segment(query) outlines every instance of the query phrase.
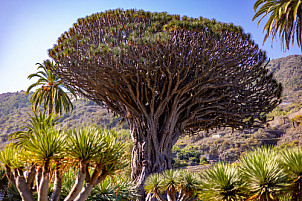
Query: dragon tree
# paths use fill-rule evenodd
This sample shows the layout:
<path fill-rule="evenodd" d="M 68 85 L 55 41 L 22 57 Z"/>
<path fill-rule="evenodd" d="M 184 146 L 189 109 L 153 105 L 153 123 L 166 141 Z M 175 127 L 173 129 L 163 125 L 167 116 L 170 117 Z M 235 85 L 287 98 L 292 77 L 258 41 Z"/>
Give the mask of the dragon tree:
<path fill-rule="evenodd" d="M 264 51 L 260 50 L 248 34 L 244 33 L 241 27 L 202 18 L 190 18 L 186 16 L 172 15 L 165 13 L 153 13 L 140 10 L 124 10 L 118 9 L 99 13 L 79 19 L 67 32 L 63 33 L 53 48 L 49 50 L 49 55 L 59 66 L 53 69 L 61 78 L 64 83 L 75 91 L 100 105 L 105 106 L 129 123 L 133 144 L 131 168 L 132 168 L 132 177 L 141 188 L 146 177 L 151 173 L 158 172 L 171 168 L 171 148 L 182 134 L 188 134 L 220 127 L 230 127 L 234 129 L 243 129 L 249 127 L 257 126 L 266 120 L 266 114 L 276 107 L 280 102 L 282 88 L 265 67 L 266 55 Z"/>

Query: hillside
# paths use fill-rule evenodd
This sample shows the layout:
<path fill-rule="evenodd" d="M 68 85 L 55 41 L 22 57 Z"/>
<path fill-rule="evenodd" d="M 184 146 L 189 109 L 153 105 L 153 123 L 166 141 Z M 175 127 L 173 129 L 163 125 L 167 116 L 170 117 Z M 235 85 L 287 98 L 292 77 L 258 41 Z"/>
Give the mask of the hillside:
<path fill-rule="evenodd" d="M 202 164 L 210 160 L 205 157 L 210 155 L 214 156 L 214 161 L 218 160 L 235 161 L 242 153 L 256 146 L 267 145 L 295 144 L 302 139 L 302 104 L 300 100 L 302 95 L 302 56 L 294 55 L 283 58 L 272 60 L 267 66 L 269 70 L 273 72 L 276 79 L 283 84 L 284 92 L 283 97 L 283 103 L 270 114 L 270 121 L 268 125 L 263 128 L 252 129 L 241 131 L 233 131 L 229 129 L 213 130 L 208 133 L 202 132 L 197 135 L 181 137 L 174 148 L 174 163 L 175 167 L 190 165 Z M 60 127 L 69 128 L 78 127 L 82 125 L 89 124 L 112 128 L 115 127 L 127 129 L 129 127 L 125 122 L 120 125 L 120 118 L 114 116 L 105 109 L 86 99 L 74 100 L 74 109 L 71 113 L 62 115 Z M 25 122 L 29 118 L 28 113 L 31 113 L 31 109 L 30 96 L 22 92 L 0 94 L 0 141 L 4 142 L 8 134 L 18 130 Z"/>
<path fill-rule="evenodd" d="M 302 56 L 300 55 L 292 55 L 287 57 L 271 60 L 267 66 L 267 67 L 270 71 L 274 73 L 274 77 L 280 82 L 282 83 L 283 87 L 283 96 L 285 101 L 298 101 L 301 99 L 302 93 Z"/>
<path fill-rule="evenodd" d="M 124 123 L 120 124 L 120 117 L 114 117 L 112 113 L 108 112 L 108 110 L 97 105 L 92 101 L 84 99 L 78 99 L 73 102 L 74 106 L 74 110 L 72 112 L 64 114 L 61 117 L 59 126 L 63 128 L 64 127 L 72 128 L 81 126 L 82 125 L 88 125 L 93 124 L 99 126 L 110 128 L 114 127 L 127 128 L 129 127 Z M 32 109 L 30 101 L 30 94 L 26 95 L 24 91 L 14 93 L 8 93 L 0 94 L 0 142 L 6 141 L 6 137 L 7 135 L 20 129 L 25 123 L 29 118 L 29 114 L 32 114 Z"/>

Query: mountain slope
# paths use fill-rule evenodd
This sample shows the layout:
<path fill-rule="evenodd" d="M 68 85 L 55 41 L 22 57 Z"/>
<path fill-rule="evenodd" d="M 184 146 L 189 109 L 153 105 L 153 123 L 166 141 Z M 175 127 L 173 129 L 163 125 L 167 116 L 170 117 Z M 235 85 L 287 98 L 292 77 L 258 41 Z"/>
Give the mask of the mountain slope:
<path fill-rule="evenodd" d="M 79 127 L 83 125 L 91 125 L 91 124 L 99 126 L 111 128 L 115 127 L 124 128 L 129 128 L 125 123 L 120 124 L 121 117 L 114 117 L 112 113 L 108 112 L 108 110 L 97 105 L 92 101 L 84 99 L 78 99 L 73 102 L 74 106 L 74 110 L 72 112 L 64 114 L 61 117 L 59 126 L 62 128 L 72 128 Z M 30 94 L 26 95 L 24 91 L 14 93 L 8 93 L 0 94 L 0 142 L 6 141 L 6 136 L 9 134 L 18 130 L 23 126 L 29 118 L 29 114 L 32 114 L 32 109 L 30 101 Z"/>
<path fill-rule="evenodd" d="M 302 139 L 300 135 L 302 128 L 302 106 L 301 102 L 302 90 L 302 56 L 296 55 L 290 56 L 270 61 L 267 67 L 271 72 L 274 72 L 274 77 L 283 84 L 284 91 L 284 104 L 282 104 L 270 114 L 270 117 L 275 119 L 270 124 L 269 128 L 247 130 L 234 132 L 228 129 L 222 130 L 217 130 L 207 133 L 202 133 L 196 136 L 185 136 L 178 140 L 176 146 L 181 149 L 174 155 L 178 155 L 177 159 L 179 163 L 185 162 L 180 158 L 186 158 L 183 160 L 189 160 L 190 157 L 195 158 L 184 152 L 196 153 L 200 153 L 197 158 L 200 159 L 200 154 L 207 154 L 218 155 L 220 159 L 226 159 L 229 161 L 234 161 L 239 157 L 241 153 L 248 150 L 252 147 L 268 144 L 274 145 Z M 62 115 L 60 127 L 71 128 L 87 124 L 93 124 L 105 127 L 110 127 L 129 128 L 125 122 L 120 124 L 120 117 L 115 117 L 105 109 L 97 105 L 93 102 L 85 99 L 74 100 L 74 109 L 71 113 Z M 10 93 L 0 94 L 0 142 L 6 140 L 5 137 L 9 134 L 19 129 L 29 117 L 28 113 L 31 113 L 30 95 L 27 95 L 22 91 L 17 93 Z M 187 158 L 182 155 L 186 154 Z"/>
<path fill-rule="evenodd" d="M 302 56 L 300 55 L 292 55 L 286 57 L 273 60 L 268 63 L 267 67 L 270 71 L 274 73 L 274 77 L 280 82 L 282 83 L 283 89 L 283 95 L 285 100 L 288 101 L 299 101 L 302 95 Z"/>

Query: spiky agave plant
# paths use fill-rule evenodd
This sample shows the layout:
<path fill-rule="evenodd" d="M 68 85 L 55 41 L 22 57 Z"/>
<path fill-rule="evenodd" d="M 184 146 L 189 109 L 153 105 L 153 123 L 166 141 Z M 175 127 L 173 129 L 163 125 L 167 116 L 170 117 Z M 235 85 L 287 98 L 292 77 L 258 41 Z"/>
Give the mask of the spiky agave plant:
<path fill-rule="evenodd" d="M 29 114 L 29 119 L 24 126 L 22 126 L 20 131 L 17 131 L 9 135 L 8 134 L 8 139 L 14 141 L 14 144 L 20 146 L 18 145 L 22 145 L 22 141 L 28 137 L 30 135 L 35 132 L 43 132 L 49 129 L 53 129 L 58 123 L 59 117 L 53 114 L 47 115 L 45 111 L 44 112 L 40 111 L 39 113 L 35 113 L 32 115 Z"/>
<path fill-rule="evenodd" d="M 285 171 L 289 176 L 291 182 L 292 182 L 291 186 L 292 194 L 292 200 L 295 201 L 302 201 L 302 151 L 299 146 L 294 148 L 291 148 L 285 149 L 281 151 L 281 157 L 280 161 L 282 166 Z"/>
<path fill-rule="evenodd" d="M 114 177 L 108 177 L 103 181 L 98 184 L 94 189 L 88 199 L 88 200 L 95 201 L 108 201 L 112 200 L 121 201 L 127 201 L 136 200 L 136 199 L 138 195 L 136 187 L 135 189 L 135 185 L 133 182 L 126 178 L 121 178 L 117 176 L 112 176 Z"/>
<path fill-rule="evenodd" d="M 163 201 L 167 200 L 169 201 L 180 200 L 185 201 L 189 200 L 192 201 L 197 199 L 197 195 L 200 189 L 200 183 L 197 175 L 188 171 L 171 169 L 165 171 L 161 173 L 156 173 L 148 177 L 145 183 L 145 189 L 147 193 L 147 200 L 151 200 L 153 196 L 154 197 L 159 200 Z"/>
<path fill-rule="evenodd" d="M 289 184 L 287 179 L 287 175 L 281 167 L 279 160 L 279 155 L 272 148 L 266 147 L 261 147 L 263 148 L 258 148 L 242 157 L 240 160 L 240 173 L 242 174 L 243 178 L 247 185 L 247 188 L 249 195 L 250 193 L 249 200 L 269 201 L 278 200 L 278 196 L 286 192 Z"/>
<path fill-rule="evenodd" d="M 80 128 L 80 129 L 72 131 L 68 133 L 66 150 L 66 156 L 71 160 L 77 164 L 79 164 L 78 167 L 77 177 L 74 185 L 69 193 L 65 199 L 65 201 L 76 200 L 86 200 L 89 196 L 93 189 L 95 187 L 107 177 L 107 176 L 112 175 L 126 166 L 127 162 L 124 156 L 124 147 L 122 143 L 116 141 L 116 138 L 111 133 L 111 132 L 105 129 L 87 128 Z"/>
<path fill-rule="evenodd" d="M 242 180 L 241 176 L 238 171 L 238 168 L 229 164 L 219 163 L 206 170 L 201 174 L 202 180 L 202 189 L 203 187 L 202 196 L 204 199 L 213 200 L 234 201 L 241 200 L 245 197 L 243 192 L 245 188 L 244 182 Z"/>
<path fill-rule="evenodd" d="M 153 197 L 161 201 L 163 201 L 166 199 L 162 196 L 161 191 L 162 191 L 161 189 L 163 176 L 162 175 L 158 173 L 155 173 L 149 176 L 148 176 L 144 184 L 144 188 L 147 194 L 146 199 L 147 200 L 152 200 Z"/>

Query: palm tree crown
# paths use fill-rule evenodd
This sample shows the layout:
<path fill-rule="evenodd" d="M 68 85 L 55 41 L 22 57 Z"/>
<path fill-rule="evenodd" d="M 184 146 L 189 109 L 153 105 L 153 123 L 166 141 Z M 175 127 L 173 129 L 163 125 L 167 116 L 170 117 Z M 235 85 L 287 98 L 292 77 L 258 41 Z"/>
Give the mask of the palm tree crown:
<path fill-rule="evenodd" d="M 44 60 L 43 64 L 37 63 L 39 72 L 31 74 L 27 78 L 30 79 L 34 77 L 38 77 L 38 81 L 29 86 L 26 93 L 28 94 L 33 87 L 39 87 L 34 93 L 31 97 L 32 104 L 35 111 L 44 103 L 44 110 L 48 109 L 48 114 L 52 113 L 54 109 L 54 111 L 61 114 L 63 110 L 68 113 L 73 107 L 72 103 L 69 97 L 64 91 L 64 89 L 68 89 L 72 94 L 72 95 L 76 97 L 75 93 L 72 89 L 68 88 L 64 85 L 59 77 L 50 70 L 50 69 L 55 67 L 56 65 L 55 63 L 49 60 Z"/>
<path fill-rule="evenodd" d="M 302 49 L 301 43 L 302 13 L 302 0 L 257 0 L 254 6 L 255 16 L 254 14 L 253 21 L 257 18 L 262 15 L 262 16 L 258 22 L 258 26 L 262 20 L 265 16 L 269 16 L 267 23 L 265 24 L 264 31 L 266 30 L 266 34 L 264 39 L 264 43 L 268 37 L 272 37 L 272 43 L 274 38 L 275 40 L 278 34 L 279 34 L 284 53 L 289 49 L 290 41 L 293 44 L 295 36 L 296 34 L 297 45 Z M 260 9 L 257 11 L 258 7 Z"/>

